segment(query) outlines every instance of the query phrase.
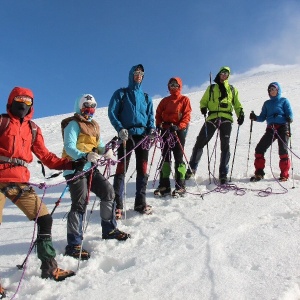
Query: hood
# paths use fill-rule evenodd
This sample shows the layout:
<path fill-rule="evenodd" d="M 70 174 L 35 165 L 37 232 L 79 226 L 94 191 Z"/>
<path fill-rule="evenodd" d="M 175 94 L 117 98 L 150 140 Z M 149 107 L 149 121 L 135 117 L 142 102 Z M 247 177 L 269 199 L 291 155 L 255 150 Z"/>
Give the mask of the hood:
<path fill-rule="evenodd" d="M 269 99 L 274 99 L 274 100 L 282 98 L 281 97 L 282 92 L 280 84 L 277 82 L 272 82 L 268 85 L 268 89 L 267 89 L 269 97 L 271 98 Z M 273 86 L 277 87 L 278 92 L 277 95 L 278 96 L 272 97 L 270 96 L 269 91 L 268 91 L 271 86 Z"/>
<path fill-rule="evenodd" d="M 15 87 L 11 92 L 8 98 L 7 105 L 7 112 L 10 116 L 10 117 L 14 118 L 14 114 L 13 116 L 10 110 L 13 102 L 13 101 L 16 96 L 28 96 L 34 99 L 34 96 L 34 95 L 31 89 L 22 87 Z M 33 105 L 32 103 L 32 105 L 28 113 L 25 117 L 26 120 L 32 119 L 34 111 Z M 33 99 L 33 104 L 34 103 L 34 101 Z"/>
<path fill-rule="evenodd" d="M 141 86 L 143 81 L 140 83 L 136 83 L 133 78 L 133 73 L 138 67 L 142 69 L 144 73 L 144 68 L 142 64 L 138 64 L 138 65 L 133 66 L 129 72 L 129 83 L 128 87 L 131 89 L 137 89 Z M 144 80 L 144 75 L 143 78 Z"/>
<path fill-rule="evenodd" d="M 177 77 L 173 77 L 168 81 L 168 86 L 169 84 L 170 82 L 174 80 L 176 80 L 180 87 L 178 88 L 180 89 L 177 89 L 173 90 L 169 89 L 169 85 L 168 88 L 168 89 L 170 93 L 172 96 L 176 96 L 176 97 L 180 95 L 181 95 L 182 87 L 182 82 L 181 78 Z"/>
<path fill-rule="evenodd" d="M 225 70 L 229 72 L 229 76 L 228 77 L 225 81 L 225 82 L 229 80 L 227 79 L 229 79 L 231 70 L 230 69 L 228 66 L 225 66 L 221 67 L 219 71 L 214 80 L 215 83 L 220 83 L 219 80 L 219 75 L 223 69 L 224 70 Z"/>

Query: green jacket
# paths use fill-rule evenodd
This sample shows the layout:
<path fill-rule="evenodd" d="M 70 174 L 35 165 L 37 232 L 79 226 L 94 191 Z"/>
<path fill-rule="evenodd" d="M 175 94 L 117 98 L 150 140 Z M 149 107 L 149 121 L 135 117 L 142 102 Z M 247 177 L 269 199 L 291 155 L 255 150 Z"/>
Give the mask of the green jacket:
<path fill-rule="evenodd" d="M 208 114 L 207 121 L 218 118 L 222 117 L 227 119 L 233 122 L 232 113 L 234 109 L 236 115 L 238 118 L 243 108 L 240 102 L 238 92 L 236 88 L 234 88 L 234 96 L 230 86 L 228 82 L 229 77 L 225 80 L 224 85 L 226 89 L 228 96 L 220 101 L 219 100 L 221 93 L 218 84 L 214 84 L 211 88 L 211 85 L 207 88 L 200 102 L 200 109 L 206 107 L 208 110 Z M 224 69 L 228 70 L 230 74 L 230 67 L 221 67 L 220 71 Z"/>

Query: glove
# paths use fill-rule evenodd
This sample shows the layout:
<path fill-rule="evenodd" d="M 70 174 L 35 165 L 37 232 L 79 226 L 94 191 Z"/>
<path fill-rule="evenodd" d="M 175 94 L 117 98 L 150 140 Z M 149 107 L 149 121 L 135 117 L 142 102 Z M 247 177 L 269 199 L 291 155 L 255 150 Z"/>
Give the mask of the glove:
<path fill-rule="evenodd" d="M 238 125 L 242 125 L 244 121 L 244 113 L 240 113 L 240 115 L 237 120 Z"/>
<path fill-rule="evenodd" d="M 289 117 L 286 117 L 286 121 L 289 123 L 292 123 L 294 121 L 290 118 L 292 117 L 287 116 Z"/>
<path fill-rule="evenodd" d="M 178 126 L 174 125 L 171 125 L 169 128 L 170 132 L 174 132 L 179 130 Z"/>
<path fill-rule="evenodd" d="M 253 111 L 250 113 L 250 117 L 248 117 L 252 120 L 256 121 L 257 119 L 257 117 Z"/>
<path fill-rule="evenodd" d="M 89 152 L 91 153 L 88 153 L 86 157 L 88 162 L 97 163 L 97 162 L 100 158 L 100 155 L 98 153 L 94 152 Z"/>
<path fill-rule="evenodd" d="M 126 129 L 121 129 L 119 133 L 119 138 L 123 141 L 127 141 L 128 139 L 128 130 Z"/>
<path fill-rule="evenodd" d="M 205 107 L 203 107 L 200 109 L 202 114 L 205 116 L 206 116 L 207 112 L 207 108 Z"/>
<path fill-rule="evenodd" d="M 150 128 L 150 131 L 148 135 L 149 138 L 151 139 L 155 139 L 156 135 L 156 129 L 152 128 L 151 130 Z"/>
<path fill-rule="evenodd" d="M 112 149 L 108 149 L 104 154 L 103 157 L 104 155 L 105 159 L 112 159 L 114 156 L 113 150 Z"/>
<path fill-rule="evenodd" d="M 77 172 L 82 172 L 85 165 L 87 161 L 86 159 L 82 157 L 83 158 L 78 159 L 74 161 L 72 161 L 72 169 L 76 171 Z"/>

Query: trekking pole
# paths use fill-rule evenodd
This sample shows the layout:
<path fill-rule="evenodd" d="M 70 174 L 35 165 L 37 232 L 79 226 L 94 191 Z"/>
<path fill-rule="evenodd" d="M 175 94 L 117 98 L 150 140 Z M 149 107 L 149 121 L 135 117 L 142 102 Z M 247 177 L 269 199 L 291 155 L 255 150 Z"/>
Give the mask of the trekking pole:
<path fill-rule="evenodd" d="M 240 126 L 239 124 L 238 126 L 236 138 L 234 151 L 232 163 L 230 177 L 229 181 L 231 182 L 232 173 L 234 164 L 235 157 L 237 144 L 239 132 Z"/>
<path fill-rule="evenodd" d="M 93 169 L 91 169 L 90 173 L 88 189 L 86 200 L 86 205 L 85 209 L 84 218 L 82 226 L 82 232 L 85 226 L 86 222 L 87 208 L 89 203 L 90 193 L 92 183 L 93 173 Z M 82 254 L 83 244 L 83 233 L 82 233 L 82 237 L 80 247 L 80 251 L 78 260 L 77 271 L 79 270 L 80 263 Z"/>
<path fill-rule="evenodd" d="M 189 163 L 184 150 L 182 145 L 179 139 L 177 132 L 175 131 L 174 133 L 178 143 L 179 143 L 181 150 L 186 161 L 189 169 L 191 172 L 192 170 Z M 196 185 L 202 199 L 203 199 L 203 196 L 201 192 L 198 184 L 195 178 L 194 177 Z"/>
<path fill-rule="evenodd" d="M 21 265 L 16 265 L 19 270 L 22 270 L 24 267 L 27 261 L 29 256 L 36 245 L 37 243 L 37 239 L 36 239 L 30 248 L 28 252 L 26 257 Z M 62 199 L 69 188 L 67 184 L 63 191 L 61 195 L 57 201 L 56 200 L 55 205 L 50 215 L 52 216 L 54 212 L 59 205 Z"/>
<path fill-rule="evenodd" d="M 134 174 L 135 174 L 136 170 L 136 168 L 132 173 L 127 180 L 127 182 L 125 183 L 127 183 L 132 179 Z"/>
<path fill-rule="evenodd" d="M 250 128 L 250 132 L 249 143 L 248 152 L 247 163 L 246 176 L 247 178 L 248 168 L 249 161 L 250 149 L 251 143 L 252 131 L 253 125 L 253 121 L 251 118 Z M 251 112 L 254 113 L 254 111 Z"/>
<path fill-rule="evenodd" d="M 95 199 L 91 210 L 86 224 L 84 231 L 84 234 L 86 232 L 89 222 L 91 218 L 91 216 L 93 212 L 94 208 L 97 198 L 97 196 L 95 196 Z"/>
<path fill-rule="evenodd" d="M 126 149 L 126 140 L 123 141 L 124 157 L 124 177 L 123 186 L 124 184 L 123 189 L 123 195 L 124 211 L 124 218 L 126 222 L 127 217 L 126 212 L 127 211 L 126 206 L 126 197 L 127 193 L 126 186 L 127 186 L 126 181 L 126 154 L 127 156 Z"/>
<path fill-rule="evenodd" d="M 290 143 L 291 159 L 291 164 L 292 176 L 293 184 L 292 189 L 296 188 L 295 187 L 294 182 L 294 177 L 293 162 L 293 158 L 292 147 L 291 138 L 292 136 L 291 131 L 291 127 L 290 122 L 288 122 L 290 139 Z"/>
<path fill-rule="evenodd" d="M 207 124 L 207 120 L 206 115 L 204 116 L 205 120 L 205 126 L 206 142 L 207 154 L 208 166 L 209 180 L 209 184 L 211 184 L 211 177 L 210 162 L 209 154 L 208 139 Z"/>

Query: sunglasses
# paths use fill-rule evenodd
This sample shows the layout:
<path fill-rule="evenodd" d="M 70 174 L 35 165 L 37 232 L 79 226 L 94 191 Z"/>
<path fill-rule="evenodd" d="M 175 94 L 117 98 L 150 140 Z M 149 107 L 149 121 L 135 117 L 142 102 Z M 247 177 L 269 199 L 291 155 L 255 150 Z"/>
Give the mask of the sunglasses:
<path fill-rule="evenodd" d="M 178 88 L 181 86 L 179 84 L 175 82 L 171 82 L 169 85 L 170 88 Z"/>
<path fill-rule="evenodd" d="M 229 72 L 227 71 L 223 71 L 219 73 L 221 74 L 219 75 L 224 75 L 228 76 L 229 74 Z"/>
<path fill-rule="evenodd" d="M 268 91 L 277 91 L 279 90 L 275 87 L 273 86 L 269 88 Z"/>
<path fill-rule="evenodd" d="M 84 102 L 82 106 L 82 108 L 96 108 L 97 104 L 93 102 Z"/>
<path fill-rule="evenodd" d="M 31 97 L 27 96 L 16 96 L 14 99 L 14 101 L 22 103 L 24 103 L 28 106 L 31 106 L 33 102 L 33 99 Z"/>
<path fill-rule="evenodd" d="M 133 74 L 135 76 L 144 76 L 144 72 L 142 71 L 134 71 Z"/>

